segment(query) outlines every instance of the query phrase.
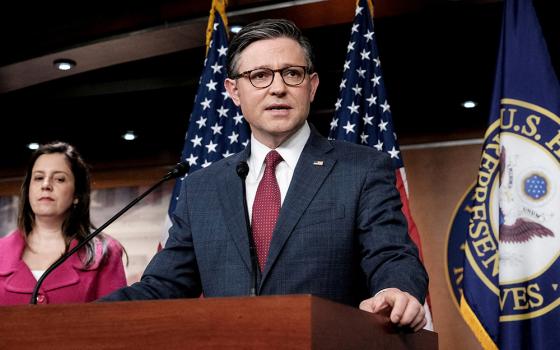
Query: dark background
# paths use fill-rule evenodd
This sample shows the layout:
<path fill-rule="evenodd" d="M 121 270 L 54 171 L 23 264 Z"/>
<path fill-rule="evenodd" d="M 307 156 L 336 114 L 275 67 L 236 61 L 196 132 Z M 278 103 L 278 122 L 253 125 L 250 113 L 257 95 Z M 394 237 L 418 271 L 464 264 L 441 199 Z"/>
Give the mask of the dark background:
<path fill-rule="evenodd" d="M 172 164 L 179 159 L 204 58 L 204 32 L 211 1 L 102 1 L 50 3 L 11 2 L 4 5 L 0 15 L 0 103 L 3 135 L 0 139 L 0 177 L 20 173 L 30 154 L 26 146 L 29 142 L 47 142 L 57 139 L 74 143 L 94 167 L 123 167 L 140 164 Z M 378 0 L 376 4 L 376 36 L 395 127 L 401 145 L 482 137 L 487 122 L 501 23 L 502 1 L 396 0 Z M 355 0 L 329 0 L 301 4 L 291 1 L 238 0 L 229 2 L 228 17 L 230 24 L 242 24 L 264 17 L 284 17 L 294 20 L 311 40 L 317 57 L 316 65 L 321 81 L 310 119 L 323 133 L 327 133 L 338 92 L 355 6 Z M 559 27 L 555 1 L 534 0 L 557 72 L 560 60 Z M 66 56 L 78 61 L 77 72 L 56 72 L 52 65 L 53 59 Z M 140 137 L 128 143 L 120 137 L 127 130 L 135 130 Z M 470 111 L 461 107 L 461 102 L 467 99 L 478 101 L 478 106 Z M 155 32 L 161 33 L 160 39 L 152 41 L 148 37 Z M 128 40 L 130 47 L 122 51 L 122 40 Z M 134 49 L 147 44 L 149 49 Z"/>

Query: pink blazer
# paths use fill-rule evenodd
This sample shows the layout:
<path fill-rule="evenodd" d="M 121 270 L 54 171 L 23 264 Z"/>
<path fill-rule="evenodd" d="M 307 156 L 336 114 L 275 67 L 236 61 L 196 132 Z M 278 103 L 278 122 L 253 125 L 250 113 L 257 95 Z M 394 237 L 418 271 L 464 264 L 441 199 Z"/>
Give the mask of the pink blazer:
<path fill-rule="evenodd" d="M 119 243 L 108 236 L 105 257 L 101 259 L 102 246 L 100 242 L 96 245 L 95 263 L 85 269 L 77 253 L 72 256 L 50 274 L 44 281 L 39 291 L 38 304 L 76 303 L 93 301 L 117 289 L 126 286 L 126 281 L 124 267 L 122 261 L 123 250 Z M 25 247 L 24 235 L 17 230 L 0 239 L 0 305 L 6 305 L 25 304 L 29 303 L 33 289 L 37 281 L 28 267 L 21 258 Z M 70 249 L 78 244 L 75 239 L 71 244 Z"/>

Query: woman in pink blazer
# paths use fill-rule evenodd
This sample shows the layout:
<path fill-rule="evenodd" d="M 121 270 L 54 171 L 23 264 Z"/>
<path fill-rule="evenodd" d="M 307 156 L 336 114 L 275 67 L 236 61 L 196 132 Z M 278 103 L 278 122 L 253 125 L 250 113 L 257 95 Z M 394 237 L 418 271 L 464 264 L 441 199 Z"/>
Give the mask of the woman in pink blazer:
<path fill-rule="evenodd" d="M 90 177 L 88 167 L 73 146 L 62 142 L 55 142 L 42 146 L 33 154 L 22 186 L 18 219 L 18 229 L 0 240 L 0 305 L 28 304 L 33 290 L 38 279 L 47 268 L 63 254 L 75 246 L 88 235 L 93 227 L 90 220 Z M 68 259 L 47 277 L 40 289 L 37 304 L 81 302 L 93 301 L 100 297 L 126 285 L 125 275 L 122 260 L 123 248 L 116 240 L 102 234 L 86 244 L 78 253 Z"/>

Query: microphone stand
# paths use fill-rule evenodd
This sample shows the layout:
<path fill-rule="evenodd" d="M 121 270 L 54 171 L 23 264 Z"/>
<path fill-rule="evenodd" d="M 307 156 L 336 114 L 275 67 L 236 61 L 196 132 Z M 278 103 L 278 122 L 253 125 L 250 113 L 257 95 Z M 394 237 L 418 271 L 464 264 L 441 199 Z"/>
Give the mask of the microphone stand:
<path fill-rule="evenodd" d="M 98 228 L 86 236 L 80 243 L 63 255 L 50 266 L 49 266 L 38 280 L 33 290 L 30 302 L 30 304 L 37 305 L 37 297 L 40 287 L 47 276 L 54 270 L 101 232 L 108 226 L 121 216 L 133 206 L 149 194 L 163 183 L 169 180 L 183 175 L 187 173 L 189 169 L 189 164 L 182 162 L 176 165 L 172 170 L 156 183 L 143 193 L 132 201 L 106 222 Z"/>
<path fill-rule="evenodd" d="M 249 168 L 247 162 L 242 161 L 237 164 L 236 171 L 241 180 L 242 184 L 243 198 L 242 197 L 244 210 L 246 226 L 248 234 L 249 246 L 252 269 L 252 284 L 250 292 L 250 296 L 258 296 L 257 283 L 258 265 L 258 261 L 256 255 L 256 249 L 252 234 L 248 211 L 246 196 L 246 187 L 245 180 L 249 172 Z"/>

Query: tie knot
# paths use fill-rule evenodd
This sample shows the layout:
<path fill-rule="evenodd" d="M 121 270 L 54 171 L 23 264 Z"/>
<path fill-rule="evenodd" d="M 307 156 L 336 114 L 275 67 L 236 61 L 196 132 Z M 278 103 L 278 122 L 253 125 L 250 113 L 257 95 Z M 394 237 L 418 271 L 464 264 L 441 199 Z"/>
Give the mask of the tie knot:
<path fill-rule="evenodd" d="M 268 168 L 269 166 L 270 168 L 271 169 L 275 169 L 278 164 L 283 160 L 281 156 L 277 151 L 273 150 L 266 155 L 265 162 Z"/>

